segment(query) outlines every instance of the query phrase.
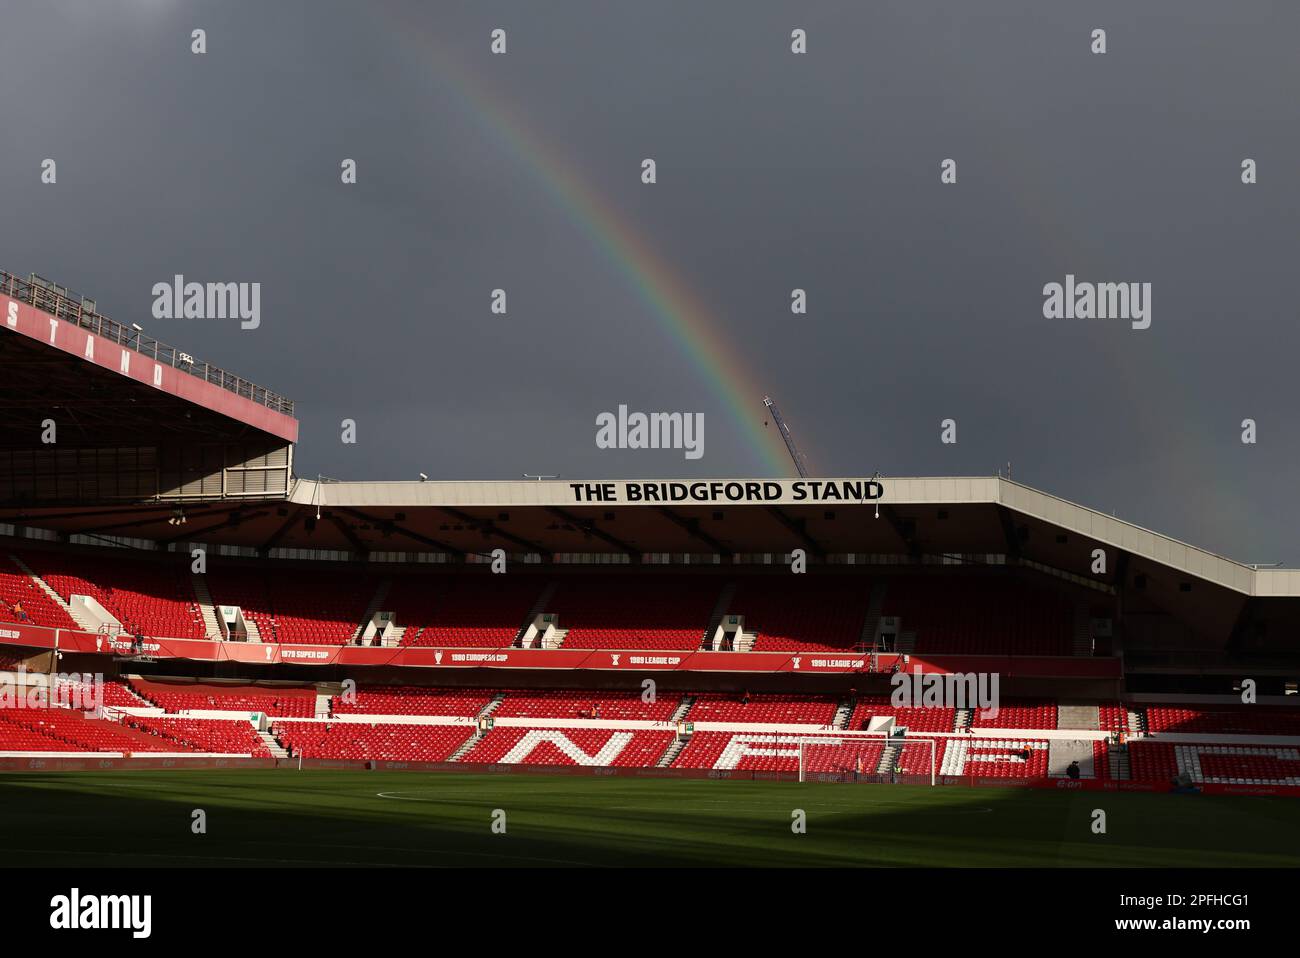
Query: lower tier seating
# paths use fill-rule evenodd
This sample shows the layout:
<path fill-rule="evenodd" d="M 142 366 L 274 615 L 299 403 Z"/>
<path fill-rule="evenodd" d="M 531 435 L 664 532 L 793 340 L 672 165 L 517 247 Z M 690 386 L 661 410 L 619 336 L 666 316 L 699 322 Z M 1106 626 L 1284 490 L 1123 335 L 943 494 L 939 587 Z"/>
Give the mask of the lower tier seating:
<path fill-rule="evenodd" d="M 975 709 L 972 714 L 971 728 L 1057 729 L 1057 703 L 1053 700 L 1004 699 L 1001 703 L 996 716 L 990 716 L 980 709 Z"/>
<path fill-rule="evenodd" d="M 222 710 L 248 712 L 264 712 L 272 716 L 311 718 L 315 715 L 316 691 L 314 686 L 281 686 L 231 685 L 212 683 L 170 682 L 134 678 L 131 683 L 134 690 L 146 699 L 169 712 L 188 710 Z"/>
<path fill-rule="evenodd" d="M 283 722 L 273 725 L 272 735 L 294 755 L 333 759 L 438 762 L 446 761 L 473 733 L 467 726 L 309 722 Z"/>
<path fill-rule="evenodd" d="M 868 728 L 872 718 L 883 716 L 894 717 L 896 725 L 918 732 L 949 732 L 954 730 L 956 710 L 952 708 L 928 707 L 897 707 L 892 704 L 890 695 L 858 695 L 847 728 L 854 731 L 860 731 Z"/>
<path fill-rule="evenodd" d="M 1164 742 L 1136 741 L 1129 746 L 1131 775 L 1134 780 L 1168 782 L 1180 775 L 1187 775 L 1193 783 L 1212 783 L 1278 785 L 1300 785 L 1300 748 L 1284 746 L 1247 746 L 1204 744 L 1176 744 Z"/>
<path fill-rule="evenodd" d="M 498 726 L 492 730 L 459 760 L 466 763 L 594 766 L 605 767 L 652 767 L 673 742 L 674 733 L 670 731 L 591 729 L 534 729 Z"/>
<path fill-rule="evenodd" d="M 270 757 L 271 753 L 247 720 L 192 719 L 169 717 L 129 717 L 123 720 L 123 724 L 169 740 L 176 745 L 173 751 L 250 755 L 254 757 Z"/>

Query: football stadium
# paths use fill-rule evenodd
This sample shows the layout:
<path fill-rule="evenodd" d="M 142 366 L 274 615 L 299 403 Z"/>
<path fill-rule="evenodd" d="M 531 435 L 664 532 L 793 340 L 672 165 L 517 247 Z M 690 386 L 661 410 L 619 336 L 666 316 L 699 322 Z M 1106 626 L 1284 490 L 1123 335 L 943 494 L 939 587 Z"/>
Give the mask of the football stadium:
<path fill-rule="evenodd" d="M 1300 666 L 1292 638 L 1300 609 L 1300 572 L 1250 567 L 1000 477 L 723 479 L 703 481 L 334 482 L 295 476 L 293 402 L 97 313 L 92 302 L 40 277 L 0 273 L 6 447 L 0 467 L 0 596 L 6 707 L 0 709 L 0 761 L 7 807 L 43 839 L 4 847 L 7 864 L 590 865 L 1295 865 L 1300 859 Z M 60 396 L 57 444 L 35 443 L 23 399 L 38 383 Z M 175 818 L 197 806 L 228 835 L 196 846 Z M 97 814 L 60 828 L 70 807 L 92 800 Z M 1107 809 L 1104 841 L 1089 825 L 1095 808 Z"/>
<path fill-rule="evenodd" d="M 1264 2 L 1039 3 L 527 0 L 10 0 L 0 18 L 0 211 L 0 876 L 12 938 L 49 934 L 56 950 L 154 938 L 176 957 L 199 948 L 549 948 L 685 947 L 719 924 L 729 947 L 1000 948 L 1098 949 L 1104 934 L 1160 940 L 1294 931 L 1292 880 L 1300 863 L 1300 585 L 1295 293 L 1300 6 Z"/>

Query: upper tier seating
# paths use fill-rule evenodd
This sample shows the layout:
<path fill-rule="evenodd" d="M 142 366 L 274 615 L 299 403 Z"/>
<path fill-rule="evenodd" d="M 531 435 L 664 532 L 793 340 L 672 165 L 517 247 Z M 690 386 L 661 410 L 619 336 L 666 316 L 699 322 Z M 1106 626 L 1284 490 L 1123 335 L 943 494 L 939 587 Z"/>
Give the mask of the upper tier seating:
<path fill-rule="evenodd" d="M 714 576 L 609 576 L 563 579 L 545 611 L 558 613 L 560 627 L 568 631 L 563 644 L 565 648 L 668 650 L 695 650 L 700 648 L 711 615 L 722 592 L 723 580 Z"/>
<path fill-rule="evenodd" d="M 604 720 L 636 720 L 667 721 L 681 702 L 681 693 L 665 693 L 652 703 L 643 702 L 640 693 L 551 691 L 519 691 L 508 693 L 492 715 L 501 718 L 594 718 Z"/>
<path fill-rule="evenodd" d="M 405 646 L 504 648 L 511 645 L 545 586 L 545 579 L 531 575 L 394 575 L 384 605 L 384 611 L 393 611 L 397 625 L 406 627 L 401 644 Z"/>
<path fill-rule="evenodd" d="M 294 754 L 314 758 L 361 760 L 436 762 L 446 761 L 475 731 L 467 726 L 343 723 L 315 722 L 278 722 L 272 728 L 273 736 Z"/>
<path fill-rule="evenodd" d="M 896 724 L 916 732 L 951 732 L 955 728 L 956 708 L 928 707 L 896 707 L 891 704 L 891 695 L 858 695 L 847 728 L 857 732 L 866 729 L 874 716 L 893 716 L 896 720 Z"/>
<path fill-rule="evenodd" d="M 473 689 L 434 689 L 411 686 L 358 686 L 354 702 L 347 702 L 342 695 L 331 698 L 331 709 L 334 714 L 449 716 L 474 717 L 493 699 L 493 692 Z"/>
<path fill-rule="evenodd" d="M 58 605 L 30 576 L 19 568 L 7 553 L 0 556 L 0 617 L 9 622 L 27 622 L 33 625 L 51 628 L 79 629 L 79 627 L 62 606 Z"/>
<path fill-rule="evenodd" d="M 188 710 L 221 710 L 245 712 L 264 712 L 272 716 L 312 718 L 315 714 L 316 694 L 314 686 L 271 686 L 212 684 L 134 679 L 131 686 L 143 697 L 169 712 L 178 712 Z"/>
<path fill-rule="evenodd" d="M 689 722 L 734 722 L 780 724 L 801 724 L 830 727 L 838 704 L 834 696 L 826 696 L 760 693 L 741 695 L 718 693 L 703 693 L 696 697 L 685 718 Z"/>
<path fill-rule="evenodd" d="M 1300 710 L 1262 705 L 1240 705 L 1236 706 L 1150 706 L 1146 708 L 1147 728 L 1150 733 L 1240 734 L 1300 736 Z"/>
<path fill-rule="evenodd" d="M 987 577 L 952 579 L 928 576 L 900 576 L 889 579 L 881 614 L 900 617 L 903 633 L 915 633 L 915 653 L 939 653 L 1021 655 L 1070 655 L 1072 651 L 1074 610 L 1070 602 L 1053 592 L 1040 590 L 1020 580 Z"/>
<path fill-rule="evenodd" d="M 341 645 L 351 641 L 375 592 L 375 581 L 352 572 L 335 569 L 310 570 L 276 568 L 273 576 L 264 570 L 210 566 L 207 579 L 214 604 L 239 606 L 256 625 L 262 641 L 295 644 Z"/>
<path fill-rule="evenodd" d="M 551 765 L 577 765 L 601 767 L 653 767 L 672 742 L 675 733 L 668 731 L 655 731 L 570 728 L 560 729 L 535 729 L 499 726 L 490 731 L 459 760 L 464 763 Z"/>
<path fill-rule="evenodd" d="M 822 573 L 814 574 L 739 578 L 734 598 L 726 612 L 743 615 L 745 632 L 757 632 L 752 650 L 802 652 L 839 651 L 855 648 L 860 644 L 869 604 L 871 581 L 862 576 L 849 576 Z"/>
<path fill-rule="evenodd" d="M 187 557 L 180 561 L 173 558 L 144 560 L 129 558 L 117 550 L 102 557 L 77 554 L 40 551 L 25 552 L 21 558 L 67 602 L 74 593 L 93 597 L 132 634 L 140 633 L 150 637 L 202 639 L 207 635 L 202 614 L 193 590 Z"/>

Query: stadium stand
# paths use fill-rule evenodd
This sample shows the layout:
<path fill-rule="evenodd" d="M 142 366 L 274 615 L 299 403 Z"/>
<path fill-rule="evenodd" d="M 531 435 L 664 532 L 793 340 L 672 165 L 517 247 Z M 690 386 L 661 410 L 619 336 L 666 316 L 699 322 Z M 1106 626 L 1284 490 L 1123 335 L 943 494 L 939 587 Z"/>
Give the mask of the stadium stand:
<path fill-rule="evenodd" d="M 174 742 L 103 719 L 88 718 L 80 711 L 58 708 L 0 710 L 0 751 L 27 749 L 45 751 L 127 752 L 153 752 L 186 751 Z M 29 744 L 15 744 L 21 741 Z"/>
<path fill-rule="evenodd" d="M 409 686 L 394 686 L 378 687 L 358 686 L 354 701 L 348 701 L 343 695 L 331 698 L 331 709 L 334 714 L 357 714 L 407 716 L 449 716 L 474 717 L 494 698 L 494 693 L 486 690 L 435 689 Z"/>
<path fill-rule="evenodd" d="M 401 644 L 405 646 L 433 646 L 503 648 L 511 645 L 543 589 L 542 581 L 531 576 L 511 577 L 459 575 L 433 577 L 426 575 L 398 575 L 393 577 L 384 604 L 384 611 L 394 611 L 396 624 L 405 628 Z"/>
<path fill-rule="evenodd" d="M 1048 742 L 1031 740 L 953 738 L 947 741 L 940 764 L 941 774 L 1002 778 L 1044 778 L 1048 772 Z"/>
<path fill-rule="evenodd" d="M 566 578 L 559 586 L 547 609 L 558 613 L 560 626 L 568 631 L 563 643 L 566 648 L 673 650 L 694 650 L 700 647 L 711 614 L 721 594 L 723 581 L 715 577 L 660 576 Z"/>
<path fill-rule="evenodd" d="M 686 716 L 689 722 L 732 722 L 782 724 L 800 724 L 824 727 L 830 726 L 836 712 L 837 700 L 833 696 L 789 695 L 766 693 L 742 694 L 705 693 L 697 695 Z"/>
<path fill-rule="evenodd" d="M 883 605 L 883 616 L 899 616 L 903 633 L 915 633 L 915 652 L 939 653 L 1023 655 L 1071 655 L 1074 606 L 1054 593 L 1038 590 L 1023 582 L 983 576 L 976 579 L 898 576 L 889 579 Z"/>
<path fill-rule="evenodd" d="M 730 732 L 707 731 L 695 733 L 673 763 L 673 767 L 687 769 L 736 769 L 744 771 L 798 772 L 800 743 L 805 743 L 806 772 L 823 772 L 875 774 L 885 747 L 883 741 L 847 741 L 829 736 L 766 732 Z"/>
<path fill-rule="evenodd" d="M 309 722 L 276 722 L 271 730 L 274 737 L 294 755 L 333 759 L 445 762 L 474 732 L 469 726 Z"/>
<path fill-rule="evenodd" d="M 883 695 L 858 695 L 847 726 L 849 730 L 859 731 L 868 729 L 873 717 L 893 717 L 897 726 L 920 732 L 950 732 L 954 729 L 957 709 L 933 707 L 895 707 L 891 702 L 891 696 Z"/>
<path fill-rule="evenodd" d="M 247 720 L 190 719 L 186 718 L 133 716 L 123 720 L 123 725 L 145 731 L 176 744 L 175 751 L 190 751 L 203 753 L 240 754 L 256 757 L 270 757 L 271 753 Z"/>
<path fill-rule="evenodd" d="M 1300 710 L 1263 706 L 1217 707 L 1173 707 L 1160 705 L 1146 707 L 1147 730 L 1154 734 L 1163 732 L 1228 734 L 1281 735 L 1300 736 Z"/>
<path fill-rule="evenodd" d="M 348 643 L 360 625 L 374 591 L 374 583 L 354 573 L 335 570 L 305 571 L 287 568 L 277 569 L 273 586 L 265 572 L 239 568 L 209 569 L 207 577 L 214 604 L 238 606 L 256 624 L 261 641 L 299 644 L 340 645 Z"/>
<path fill-rule="evenodd" d="M 25 572 L 16 564 L 11 555 L 0 556 L 0 611 L 9 622 L 29 622 L 34 625 L 52 628 L 78 628 L 76 623 L 63 608 L 59 605 Z"/>
<path fill-rule="evenodd" d="M 490 764 L 579 765 L 610 767 L 652 767 L 673 741 L 674 733 L 670 731 L 655 731 L 576 728 L 572 729 L 535 729 L 499 726 L 490 732 L 465 754 L 461 762 Z"/>
<path fill-rule="evenodd" d="M 640 693 L 619 693 L 595 691 L 589 693 L 566 691 L 509 692 L 493 714 L 498 718 L 594 718 L 604 720 L 638 720 L 667 721 L 681 703 L 680 694 L 666 694 L 651 703 L 643 702 Z"/>
<path fill-rule="evenodd" d="M 770 577 L 742 578 L 727 612 L 744 615 L 746 632 L 757 632 L 752 649 L 759 651 L 813 652 L 822 651 L 842 651 L 859 646 L 869 605 L 871 581 L 861 576 L 786 576 L 776 580 Z"/>
<path fill-rule="evenodd" d="M 132 634 L 180 638 L 205 638 L 206 632 L 187 565 L 155 560 L 139 560 L 117 555 L 107 562 L 104 558 L 45 551 L 28 551 L 21 555 L 23 561 L 67 602 L 76 594 L 88 595 L 96 600 Z"/>
<path fill-rule="evenodd" d="M 1038 729 L 1057 729 L 1057 703 L 1053 700 L 1043 700 L 1009 699 L 1001 702 L 996 716 L 985 715 L 984 710 L 976 708 L 972 711 L 971 726 L 975 728 Z"/>
<path fill-rule="evenodd" d="M 131 680 L 132 689 L 146 700 L 172 713 L 190 710 L 223 710 L 245 712 L 264 712 L 272 716 L 311 718 L 315 715 L 316 691 L 314 686 L 281 686 L 229 685 L 212 683 L 168 682 L 136 678 Z"/>

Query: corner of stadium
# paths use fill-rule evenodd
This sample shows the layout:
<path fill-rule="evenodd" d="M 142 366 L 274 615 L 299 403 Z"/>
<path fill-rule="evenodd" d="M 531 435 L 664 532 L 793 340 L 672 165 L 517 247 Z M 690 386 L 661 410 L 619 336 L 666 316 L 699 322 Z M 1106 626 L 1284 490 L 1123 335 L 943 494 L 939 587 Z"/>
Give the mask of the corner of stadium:
<path fill-rule="evenodd" d="M 53 283 L 0 273 L 3 444 L 0 453 L 0 665 L 7 673 L 0 719 L 0 772 L 9 811 L 25 832 L 2 851 L 9 865 L 674 865 L 1293 866 L 1300 862 L 1300 711 L 1296 698 L 1300 570 L 1254 568 L 1001 477 L 334 482 L 294 474 L 298 425 L 292 401 L 96 313 L 94 304 Z M 238 827 L 202 844 L 166 821 L 184 807 Z M 994 691 L 996 709 L 925 698 L 959 679 Z M 89 802 L 101 814 L 69 830 L 60 824 Z M 515 839 L 494 845 L 495 812 Z M 1110 814 L 1104 841 L 1093 826 L 1100 806 Z M 791 808 L 807 815 L 806 834 L 791 830 Z M 898 703 L 903 680 L 915 680 L 916 700 Z"/>

